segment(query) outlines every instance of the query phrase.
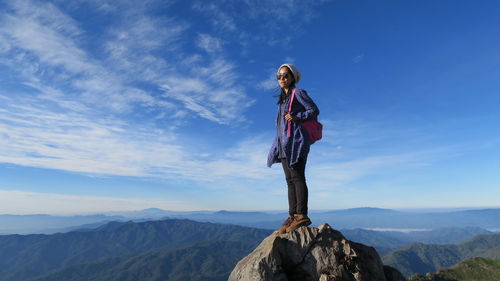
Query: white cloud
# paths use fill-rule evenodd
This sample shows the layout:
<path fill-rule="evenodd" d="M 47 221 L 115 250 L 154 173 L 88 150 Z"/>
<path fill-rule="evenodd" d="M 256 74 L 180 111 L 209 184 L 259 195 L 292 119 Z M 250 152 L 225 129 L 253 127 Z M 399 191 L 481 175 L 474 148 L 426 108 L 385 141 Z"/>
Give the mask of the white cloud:
<path fill-rule="evenodd" d="M 74 100 L 80 98 L 80 103 L 112 109 L 116 111 L 128 110 L 131 103 L 137 102 L 137 93 L 141 90 L 126 87 L 123 79 L 104 65 L 90 57 L 83 49 L 77 46 L 81 43 L 78 36 L 80 33 L 75 25 L 60 11 L 48 3 L 46 6 L 38 6 L 36 14 L 27 14 L 24 10 L 24 6 L 16 10 L 19 14 L 6 17 L 0 28 L 0 40 L 11 45 L 10 51 L 6 56 L 12 59 L 3 59 L 8 66 L 22 74 L 26 84 L 39 89 L 54 89 L 50 92 L 67 95 L 71 94 Z M 145 92 L 140 100 L 140 102 L 144 101 Z"/>
<path fill-rule="evenodd" d="M 250 17 L 256 20 L 260 20 L 264 18 L 265 20 L 271 22 L 294 23 L 299 24 L 303 21 L 308 21 L 314 17 L 314 6 L 319 4 L 316 2 L 297 0 L 279 0 L 275 1 L 257 0 L 246 0 L 244 1 L 247 5 Z"/>
<path fill-rule="evenodd" d="M 64 170 L 87 173 L 108 174 L 130 176 L 145 176 L 150 174 L 149 170 L 153 167 L 174 167 L 182 156 L 183 152 L 179 146 L 169 144 L 176 136 L 138 130 L 119 120 L 91 119 L 85 115 L 72 112 L 59 112 L 53 111 L 43 106 L 24 105 L 20 104 L 9 104 L 0 114 L 0 138 L 1 146 L 0 161 L 20 165 Z"/>
<path fill-rule="evenodd" d="M 217 51 L 221 50 L 223 44 L 222 40 L 214 37 L 208 34 L 199 34 L 198 37 L 197 43 L 198 47 L 199 47 L 209 53 L 217 52 Z"/>
<path fill-rule="evenodd" d="M 329 190 L 332 188 L 344 187 L 348 184 L 354 181 L 359 180 L 371 175 L 380 174 L 387 170 L 412 169 L 420 167 L 423 165 L 428 165 L 434 160 L 428 151 L 422 151 L 413 153 L 407 152 L 403 152 L 399 154 L 385 155 L 369 155 L 362 157 L 357 157 L 351 160 L 332 161 L 329 163 L 323 160 L 321 163 L 313 164 L 309 170 L 310 177 L 314 179 L 315 187 L 320 190 Z"/>
<path fill-rule="evenodd" d="M 113 197 L 83 196 L 47 193 L 29 192 L 17 190 L 0 190 L 0 213 L 17 214 L 33 214 L 39 213 L 57 215 L 65 215 L 89 213 L 98 213 L 121 210 L 122 211 L 129 211 L 140 210 L 152 207 L 173 210 L 183 211 L 200 209 L 199 205 L 198 207 L 182 201 L 166 200 L 147 198 L 125 198 Z"/>
<path fill-rule="evenodd" d="M 249 138 L 242 138 L 235 144 L 222 147 L 208 153 L 188 145 L 185 138 L 168 131 L 159 130 L 150 124 L 135 124 L 108 117 L 90 118 L 92 112 L 77 113 L 70 110 L 51 109 L 45 104 L 36 102 L 32 105 L 23 99 L 0 96 L 4 106 L 0 110 L 0 162 L 19 165 L 62 170 L 91 174 L 179 179 L 188 180 L 209 188 L 234 190 L 243 189 L 249 186 L 274 192 L 284 184 L 280 166 L 276 165 L 271 169 L 267 168 L 266 163 L 267 154 L 271 144 L 272 136 L 261 136 Z M 377 130 L 388 138 L 396 132 L 384 133 L 372 124 L 360 122 L 334 122 L 327 120 L 321 120 L 326 124 L 325 139 L 313 146 L 307 171 L 308 181 L 315 190 L 324 191 L 336 187 L 343 187 L 353 182 L 375 174 L 382 174 L 390 170 L 409 170 L 432 164 L 440 159 L 453 156 L 454 148 L 419 149 L 411 152 L 413 148 L 389 152 L 376 150 L 370 153 L 358 153 L 359 146 L 370 146 L 379 141 L 384 141 L 383 137 L 371 139 L 366 136 Z M 192 83 L 186 83 L 186 91 L 197 90 Z M 337 138 L 335 142 L 329 143 L 331 127 L 334 131 L 333 136 Z M 336 149 L 339 145 L 347 147 L 340 150 Z M 332 123 L 336 126 L 327 126 Z"/>
<path fill-rule="evenodd" d="M 175 132 L 176 124 L 169 122 L 172 127 L 159 129 L 154 122 L 164 117 L 189 118 L 193 115 L 224 125 L 246 121 L 243 112 L 255 102 L 245 94 L 244 86 L 239 83 L 238 67 L 222 55 L 204 57 L 196 53 L 188 53 L 181 47 L 190 25 L 171 18 L 157 19 L 127 6 L 119 24 L 104 29 L 107 38 L 95 44 L 104 48 L 104 52 L 98 55 L 83 47 L 89 38 L 75 21 L 51 4 L 36 4 L 37 13 L 29 13 L 31 2 L 14 6 L 15 15 L 2 14 L 0 29 L 0 43 L 3 54 L 1 63 L 18 72 L 23 79 L 19 84 L 30 86 L 30 90 L 7 93 L 17 98 L 0 97 L 6 101 L 0 111 L 0 162 L 94 174 L 137 176 L 151 176 L 165 178 L 186 178 L 200 182 L 213 182 L 222 178 L 261 179 L 280 173 L 279 169 L 266 169 L 265 162 L 270 143 L 259 139 L 241 139 L 211 157 L 199 158 L 194 152 L 196 148 L 187 146 Z M 369 155 L 355 154 L 362 143 L 379 140 L 381 133 L 373 134 L 360 124 L 321 120 L 325 125 L 321 163 L 311 163 L 317 178 L 325 181 L 325 185 L 332 182 L 345 183 L 373 172 L 376 166 L 398 165 L 409 160 L 405 153 Z M 222 52 L 222 40 L 209 34 L 196 34 L 192 40 L 208 52 Z M 290 11 L 274 10 L 267 12 L 276 16 L 277 21 L 287 22 L 297 11 L 295 6 Z M 262 87 L 275 87 L 275 70 L 270 70 L 269 79 L 259 84 Z M 128 115 L 150 114 L 156 116 L 144 122 L 133 121 Z M 216 13 L 230 15 L 214 4 L 205 4 Z M 227 20 L 222 26 L 230 30 L 238 21 Z M 147 84 L 141 88 L 135 84 Z"/>
<path fill-rule="evenodd" d="M 178 113 L 187 110 L 197 113 L 201 117 L 222 124 L 232 123 L 243 120 L 241 113 L 252 103 L 246 95 L 243 87 L 234 85 L 238 78 L 234 71 L 234 64 L 226 60 L 218 58 L 206 60 L 195 54 L 186 53 L 180 48 L 183 44 L 181 39 L 189 25 L 172 17 L 153 18 L 146 14 L 144 7 L 137 7 L 129 3 L 120 11 L 124 16 L 119 19 L 117 24 L 104 29 L 108 39 L 94 38 L 85 34 L 72 19 L 52 4 L 36 4 L 37 12 L 33 14 L 27 13 L 32 2 L 22 2 L 28 4 L 15 6 L 15 15 L 5 15 L 0 27 L 0 43 L 7 51 L 1 61 L 22 76 L 25 84 L 42 91 L 45 97 L 57 103 L 60 97 L 68 97 L 62 106 L 68 106 L 68 98 L 73 101 L 73 106 L 100 108 L 117 114 L 130 113 L 137 107 L 160 111 L 167 109 L 180 118 L 187 115 Z M 192 76 L 205 80 L 209 87 L 197 90 L 195 96 L 185 97 L 177 95 L 162 95 L 161 88 L 165 83 L 171 83 L 176 78 L 182 82 L 174 82 L 175 86 L 187 87 Z M 202 33 L 196 41 L 201 47 L 210 52 L 221 50 L 222 40 Z M 95 40 L 95 44 L 104 46 L 105 53 L 97 55 L 82 47 L 90 40 Z M 136 85 L 148 85 L 148 91 Z M 199 97 L 209 91 L 206 100 Z"/>
<path fill-rule="evenodd" d="M 139 14 L 134 14 L 121 20 L 108 30 L 109 38 L 104 44 L 107 52 L 109 56 L 106 60 L 115 72 L 119 72 L 126 75 L 127 79 L 147 81 L 154 83 L 158 83 L 168 73 L 175 72 L 175 67 L 163 58 L 155 53 L 159 51 L 170 53 L 179 53 L 181 50 L 181 40 L 182 36 L 189 26 L 187 24 L 170 19 L 154 19 L 147 15 Z"/>
<path fill-rule="evenodd" d="M 457 146 L 443 145 L 438 145 L 429 140 L 427 135 L 419 136 L 419 133 L 407 128 L 390 128 L 375 121 L 351 120 L 338 120 L 320 119 L 324 126 L 323 139 L 312 146 L 310 156 L 312 160 L 308 165 L 310 166 L 309 173 L 317 189 L 328 190 L 334 187 L 345 187 L 356 181 L 364 181 L 367 177 L 376 175 L 382 178 L 388 175 L 400 175 L 429 166 L 434 165 L 438 162 L 458 156 L 457 152 L 463 150 L 466 145 Z"/>
<path fill-rule="evenodd" d="M 270 90 L 279 89 L 279 87 L 276 78 L 276 71 L 275 69 L 271 69 L 267 72 L 269 73 L 266 79 L 258 83 L 257 84 L 257 88 L 263 89 L 264 90 Z"/>
<path fill-rule="evenodd" d="M 290 42 L 294 36 L 303 31 L 303 25 L 307 23 L 316 16 L 315 8 L 329 1 L 312 1 L 290 0 L 269 1 L 263 0 L 227 1 L 223 0 L 206 2 L 198 1 L 192 6 L 195 11 L 205 16 L 212 26 L 215 32 L 229 36 L 234 36 L 239 39 L 239 43 L 243 46 L 247 46 L 252 43 L 275 45 Z M 244 30 L 243 26 L 247 26 L 251 24 L 255 31 L 251 33 Z"/>
<path fill-rule="evenodd" d="M 364 57 L 364 54 L 359 54 L 361 55 L 356 55 L 358 56 L 354 57 L 352 61 L 354 62 L 352 63 L 361 63 L 359 62 L 363 61 Z"/>
<path fill-rule="evenodd" d="M 237 27 L 235 22 L 233 16 L 229 14 L 214 2 L 203 2 L 199 1 L 194 4 L 193 7 L 196 11 L 202 12 L 210 15 L 212 25 L 218 30 L 229 31 L 236 31 Z"/>
<path fill-rule="evenodd" d="M 27 105 L 25 100 L 13 100 L 5 98 L 6 102 L 0 112 L 0 162 L 26 166 L 63 170 L 82 173 L 124 176 L 171 178 L 183 178 L 199 182 L 210 182 L 227 177 L 238 178 L 264 178 L 269 172 L 265 166 L 265 160 L 268 147 L 267 143 L 246 140 L 234 147 L 227 148 L 227 154 L 214 155 L 210 158 L 199 158 L 194 148 L 185 145 L 177 135 L 170 132 L 156 129 L 149 124 L 130 124 L 117 119 L 107 118 L 88 118 L 91 113 L 81 114 L 69 111 L 53 111 L 43 105 Z"/>
<path fill-rule="evenodd" d="M 166 78 L 162 88 L 165 92 L 163 96 L 181 101 L 186 108 L 204 118 L 222 124 L 232 124 L 236 122 L 245 120 L 241 113 L 255 102 L 245 95 L 242 86 L 236 85 L 237 77 L 234 70 L 234 65 L 222 59 L 215 59 L 210 66 L 192 66 L 193 73 L 193 77 L 189 78 L 177 77 L 174 76 Z"/>

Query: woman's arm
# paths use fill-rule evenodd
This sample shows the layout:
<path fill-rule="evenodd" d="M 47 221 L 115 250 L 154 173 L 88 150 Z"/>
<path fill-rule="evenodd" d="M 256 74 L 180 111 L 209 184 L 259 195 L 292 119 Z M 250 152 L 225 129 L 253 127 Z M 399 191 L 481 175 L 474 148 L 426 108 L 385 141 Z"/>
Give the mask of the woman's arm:
<path fill-rule="evenodd" d="M 297 89 L 295 94 L 295 98 L 305 109 L 305 111 L 302 111 L 295 114 L 294 115 L 298 120 L 305 121 L 315 117 L 315 116 L 319 115 L 319 110 L 315 103 L 314 102 L 308 95 L 306 91 L 302 89 Z"/>

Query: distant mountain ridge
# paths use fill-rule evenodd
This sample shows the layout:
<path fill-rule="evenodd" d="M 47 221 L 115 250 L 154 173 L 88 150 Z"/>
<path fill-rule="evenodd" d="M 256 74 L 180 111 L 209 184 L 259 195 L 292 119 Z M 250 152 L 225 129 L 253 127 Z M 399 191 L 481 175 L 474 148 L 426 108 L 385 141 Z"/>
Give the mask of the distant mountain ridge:
<path fill-rule="evenodd" d="M 392 231 L 375 231 L 363 229 L 342 229 L 341 231 L 348 239 L 375 247 L 380 255 L 384 255 L 405 245 L 417 242 L 431 244 L 449 244 L 462 242 L 477 235 L 484 234 L 492 234 L 494 233 L 477 227 L 466 227 L 464 228 L 441 228 L 425 231 L 400 232 Z"/>
<path fill-rule="evenodd" d="M 94 215 L 64 216 L 57 216 L 41 214 L 37 214 L 33 215 L 0 215 L 0 235 L 15 234 L 52 234 L 72 227 L 81 225 L 99 223 L 103 224 L 110 221 L 127 221 L 128 219 L 124 217 L 118 216 Z"/>
<path fill-rule="evenodd" d="M 112 212 L 102 215 L 80 216 L 14 215 L 0 215 L 0 234 L 19 234 L 42 233 L 48 234 L 73 230 L 80 225 L 86 225 L 100 223 L 104 223 L 108 221 L 147 220 L 156 220 L 168 218 L 173 219 L 187 219 L 196 221 L 231 224 L 268 229 L 277 229 L 287 216 L 287 212 L 254 212 L 218 211 L 203 211 L 179 212 L 152 208 L 140 211 Z M 415 212 L 365 207 L 352 209 L 325 211 L 309 211 L 313 223 L 327 223 L 338 229 L 354 229 L 358 228 L 373 229 L 423 229 L 476 227 L 486 229 L 500 229 L 500 209 L 489 209 L 431 212 Z"/>
<path fill-rule="evenodd" d="M 402 273 L 406 276 L 418 273 L 423 274 L 430 272 L 434 272 L 439 269 L 449 267 L 463 260 L 476 257 L 481 257 L 495 259 L 500 259 L 500 234 L 494 234 L 492 235 L 479 235 L 467 241 L 454 245 L 429 245 L 421 243 L 415 243 L 390 253 L 383 257 L 384 263 L 398 269 Z"/>

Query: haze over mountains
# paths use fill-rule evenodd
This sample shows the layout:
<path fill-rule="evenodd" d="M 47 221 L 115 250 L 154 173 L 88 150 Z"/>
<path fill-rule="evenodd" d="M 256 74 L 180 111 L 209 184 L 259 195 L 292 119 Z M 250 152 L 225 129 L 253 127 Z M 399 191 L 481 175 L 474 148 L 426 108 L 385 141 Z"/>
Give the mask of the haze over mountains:
<path fill-rule="evenodd" d="M 42 233 L 48 234 L 73 230 L 88 224 L 88 227 L 95 227 L 110 221 L 125 221 L 132 220 L 137 221 L 169 218 L 188 219 L 196 221 L 232 224 L 267 229 L 276 229 L 287 216 L 287 212 L 246 212 L 212 211 L 179 212 L 156 209 L 147 209 L 142 211 L 124 212 L 116 212 L 105 214 L 78 216 L 21 215 L 0 215 L 0 234 L 19 234 Z M 390 230 L 391 229 L 403 230 L 408 229 L 428 230 L 440 228 L 467 227 L 476 227 L 494 231 L 500 229 L 500 209 L 480 209 L 476 210 L 412 212 L 373 208 L 357 208 L 344 210 L 324 211 L 311 211 L 310 216 L 314 224 L 328 223 L 336 229 L 353 229 L 357 228 Z"/>
<path fill-rule="evenodd" d="M 484 234 L 494 234 L 494 233 L 481 228 L 471 227 L 466 227 L 462 228 L 441 228 L 425 231 L 400 232 L 396 231 L 377 231 L 361 229 L 342 229 L 341 232 L 349 239 L 361 243 L 375 247 L 379 254 L 383 255 L 409 244 L 414 243 L 439 244 L 451 244 L 458 243 L 471 238 L 477 235 Z"/>

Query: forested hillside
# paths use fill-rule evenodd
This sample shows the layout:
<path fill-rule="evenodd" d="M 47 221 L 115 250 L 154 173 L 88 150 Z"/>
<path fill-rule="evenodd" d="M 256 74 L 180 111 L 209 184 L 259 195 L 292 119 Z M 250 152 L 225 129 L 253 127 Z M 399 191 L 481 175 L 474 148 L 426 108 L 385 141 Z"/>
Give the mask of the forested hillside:
<path fill-rule="evenodd" d="M 272 231 L 236 226 L 195 222 L 187 220 L 165 220 L 137 223 L 132 222 L 122 223 L 109 223 L 94 230 L 84 231 L 78 231 L 49 235 L 12 235 L 0 236 L 0 281 L 19 281 L 41 276 L 55 270 L 61 270 L 73 266 L 72 271 L 80 267 L 75 265 L 86 264 L 74 272 L 85 272 L 89 267 L 94 271 L 101 267 L 105 269 L 114 268 L 124 272 L 125 267 L 134 269 L 128 265 L 145 263 L 151 266 L 160 263 L 165 263 L 161 270 L 170 271 L 179 271 L 185 261 L 185 272 L 194 276 L 203 271 L 221 274 L 229 274 L 229 268 L 253 248 Z M 210 264 L 210 259 L 199 260 L 200 256 L 211 256 L 215 263 Z M 148 267 L 136 266 L 141 271 L 149 271 Z M 108 271 L 106 276 L 116 276 L 117 272 Z M 203 262 L 207 267 L 193 266 L 198 262 Z M 157 256 L 158 262 L 144 262 Z M 224 249 L 226 253 L 222 256 L 218 249 Z M 60 280 L 87 280 L 69 278 Z M 111 280 L 105 278 L 101 280 Z"/>

